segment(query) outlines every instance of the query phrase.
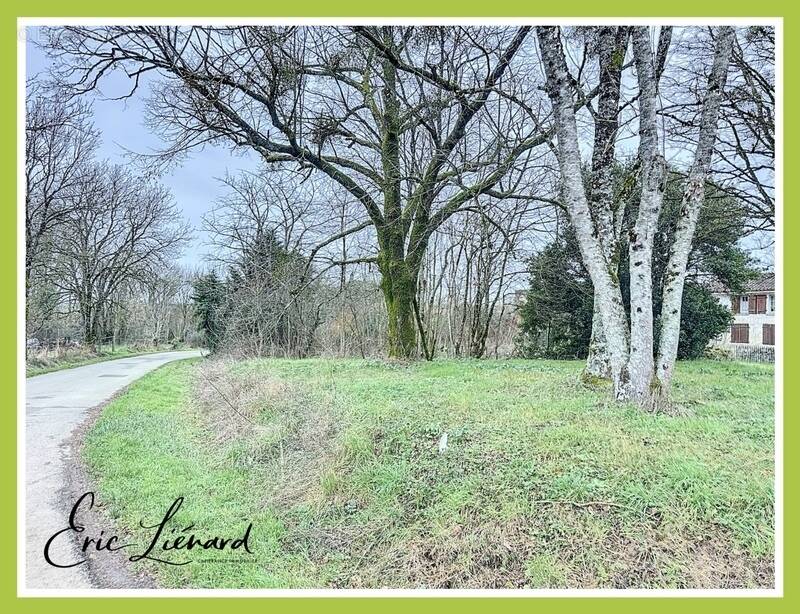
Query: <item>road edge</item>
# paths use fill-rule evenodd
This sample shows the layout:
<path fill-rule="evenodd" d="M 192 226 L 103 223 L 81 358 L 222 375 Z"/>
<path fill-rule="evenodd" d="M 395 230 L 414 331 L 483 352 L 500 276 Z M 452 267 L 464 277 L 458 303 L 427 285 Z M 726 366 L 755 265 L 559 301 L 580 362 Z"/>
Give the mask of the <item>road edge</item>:
<path fill-rule="evenodd" d="M 73 504 L 83 494 L 89 491 L 95 492 L 95 505 L 91 511 L 82 513 L 81 519 L 94 528 L 125 538 L 133 537 L 119 525 L 109 514 L 98 488 L 98 483 L 91 475 L 83 457 L 86 436 L 96 424 L 105 409 L 117 399 L 127 393 L 130 387 L 167 366 L 202 357 L 186 358 L 168 362 L 147 373 L 142 377 L 132 382 L 98 405 L 87 410 L 86 417 L 73 431 L 66 443 L 63 453 L 69 458 L 71 462 L 64 462 L 65 472 L 65 486 L 59 494 L 62 510 L 67 518 Z M 89 553 L 86 565 L 87 576 L 94 589 L 153 589 L 160 588 L 152 574 L 130 562 L 124 549 L 114 552 L 103 551 L 99 558 L 96 553 Z"/>

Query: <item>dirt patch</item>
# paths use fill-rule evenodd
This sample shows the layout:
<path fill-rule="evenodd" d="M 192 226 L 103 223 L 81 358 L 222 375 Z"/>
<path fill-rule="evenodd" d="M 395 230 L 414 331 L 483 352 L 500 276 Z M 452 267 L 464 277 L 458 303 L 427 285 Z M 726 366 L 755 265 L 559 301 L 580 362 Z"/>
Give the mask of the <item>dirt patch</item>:
<path fill-rule="evenodd" d="M 711 586 L 724 589 L 748 586 L 773 588 L 775 584 L 774 569 L 774 561 L 769 558 L 761 558 L 754 562 L 743 553 L 729 547 L 721 540 L 706 540 L 695 544 L 692 551 L 692 556 L 694 563 L 688 571 L 691 586 Z"/>
<path fill-rule="evenodd" d="M 101 530 L 106 535 L 119 535 L 122 541 L 127 541 L 131 536 L 118 527 L 106 511 L 102 497 L 98 492 L 97 484 L 93 481 L 82 461 L 82 451 L 86 435 L 93 427 L 107 405 L 120 395 L 125 393 L 125 388 L 107 401 L 89 411 L 87 419 L 74 431 L 67 444 L 73 461 L 65 464 L 65 485 L 60 497 L 66 519 L 75 501 L 85 493 L 91 491 L 95 493 L 95 504 L 91 511 L 81 513 L 81 519 L 86 526 L 91 528 L 94 535 L 99 535 Z M 85 565 L 91 582 L 95 588 L 112 589 L 149 589 L 158 588 L 155 580 L 147 573 L 134 567 L 128 559 L 130 555 L 124 550 L 114 552 L 106 551 L 98 553 L 89 553 L 88 559 Z"/>

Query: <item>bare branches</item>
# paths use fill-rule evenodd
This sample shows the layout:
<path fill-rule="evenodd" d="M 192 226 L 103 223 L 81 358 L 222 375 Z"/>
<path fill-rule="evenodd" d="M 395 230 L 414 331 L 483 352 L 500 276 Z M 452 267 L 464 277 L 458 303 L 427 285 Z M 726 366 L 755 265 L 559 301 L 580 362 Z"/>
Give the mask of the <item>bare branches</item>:
<path fill-rule="evenodd" d="M 168 192 L 161 186 L 144 181 L 118 167 L 95 164 L 71 196 L 71 209 L 53 230 L 48 268 L 52 271 L 53 283 L 77 304 L 82 323 L 84 340 L 91 345 L 102 338 L 105 313 L 116 294 L 127 285 L 135 283 L 146 284 L 158 277 L 188 237 L 188 229 L 178 221 L 179 217 Z"/>
<path fill-rule="evenodd" d="M 465 317 L 464 330 L 480 331 L 468 343 L 477 351 L 486 351 L 487 315 L 503 309 L 506 294 L 515 256 L 504 252 L 532 227 L 541 207 L 568 212 L 597 293 L 598 320 L 616 329 L 608 340 L 618 353 L 617 374 L 624 380 L 629 349 L 652 354 L 641 338 L 630 336 L 618 271 L 623 248 L 636 251 L 631 288 L 642 303 L 631 318 L 652 329 L 647 266 L 668 159 L 683 159 L 687 144 L 698 143 L 722 188 L 749 202 L 756 227 L 771 226 L 770 151 L 774 152 L 774 93 L 769 68 L 770 31 L 751 31 L 733 48 L 734 86 L 727 89 L 721 103 L 722 130 L 707 153 L 707 131 L 695 137 L 696 126 L 704 123 L 704 71 L 713 54 L 707 46 L 721 31 L 620 26 L 540 28 L 535 42 L 528 27 L 467 26 L 429 27 L 385 24 L 347 27 L 249 26 L 111 26 L 50 29 L 43 47 L 55 58 L 55 80 L 77 96 L 100 89 L 112 72 L 126 76 L 130 87 L 111 96 L 124 99 L 147 90 L 147 126 L 167 144 L 153 159 L 158 167 L 209 143 L 258 154 L 265 165 L 258 172 L 225 178 L 229 193 L 204 220 L 214 239 L 214 257 L 229 270 L 242 272 L 242 260 L 272 241 L 292 257 L 292 274 L 276 285 L 255 274 L 234 293 L 250 311 L 236 310 L 240 330 L 251 331 L 269 317 L 276 321 L 254 336 L 273 344 L 282 327 L 318 321 L 331 294 L 346 293 L 348 274 L 378 275 L 387 317 L 386 338 L 391 355 L 407 358 L 417 353 L 419 329 L 427 357 L 437 352 L 437 334 L 420 276 L 430 281 L 428 251 L 461 222 L 481 236 L 480 247 L 449 246 L 445 251 L 472 260 L 462 267 L 482 308 Z M 310 288 L 327 288 L 315 314 L 300 311 L 298 303 Z M 284 305 L 274 309 L 263 299 L 274 291 Z M 624 164 L 629 180 L 615 183 L 615 175 Z M 359 314 L 339 315 L 359 327 Z"/>
<path fill-rule="evenodd" d="M 33 271 L 42 258 L 42 244 L 47 236 L 72 210 L 76 204 L 75 195 L 91 171 L 88 161 L 92 156 L 99 137 L 90 120 L 91 108 L 83 101 L 66 101 L 62 92 L 46 90 L 38 83 L 29 83 L 26 104 L 26 148 L 25 169 L 26 191 L 26 267 L 26 296 Z"/>

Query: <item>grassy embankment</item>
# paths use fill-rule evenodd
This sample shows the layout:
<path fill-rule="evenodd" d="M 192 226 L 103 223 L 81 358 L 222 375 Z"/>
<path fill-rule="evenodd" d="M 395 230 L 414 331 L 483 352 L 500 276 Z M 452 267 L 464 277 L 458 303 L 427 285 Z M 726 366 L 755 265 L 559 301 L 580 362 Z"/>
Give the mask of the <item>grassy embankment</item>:
<path fill-rule="evenodd" d="M 112 349 L 108 347 L 104 349 L 69 348 L 56 352 L 39 352 L 29 357 L 26 362 L 26 378 L 61 370 L 98 363 L 104 361 L 178 349 L 172 345 L 166 345 L 155 347 L 130 346 L 122 345 Z"/>
<path fill-rule="evenodd" d="M 173 587 L 741 587 L 773 585 L 773 366 L 704 361 L 679 364 L 674 393 L 682 411 L 678 416 L 644 414 L 634 408 L 608 404 L 606 391 L 588 389 L 579 382 L 581 363 L 545 361 L 440 361 L 407 366 L 362 360 L 303 360 L 256 360 L 233 363 L 191 361 L 169 365 L 144 378 L 109 406 L 87 438 L 83 454 L 99 485 L 99 498 L 120 524 L 140 536 L 139 521 L 157 522 L 175 496 L 186 497 L 176 527 L 193 523 L 200 533 L 234 536 L 253 521 L 252 557 L 229 553 L 197 554 L 196 559 L 235 557 L 237 562 L 195 562 L 187 566 L 148 565 L 162 585 Z M 447 432 L 448 449 L 440 455 L 437 442 Z"/>

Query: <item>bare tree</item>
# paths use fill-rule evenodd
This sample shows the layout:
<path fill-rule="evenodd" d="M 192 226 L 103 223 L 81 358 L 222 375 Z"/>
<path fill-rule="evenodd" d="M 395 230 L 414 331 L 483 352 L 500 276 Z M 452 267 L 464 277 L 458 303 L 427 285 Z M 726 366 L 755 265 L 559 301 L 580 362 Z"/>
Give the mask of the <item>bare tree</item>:
<path fill-rule="evenodd" d="M 732 65 L 731 86 L 726 88 L 721 110 L 723 122 L 716 144 L 718 162 L 713 167 L 714 176 L 722 181 L 728 192 L 748 206 L 753 230 L 774 230 L 775 218 L 774 185 L 775 137 L 775 51 L 774 28 L 764 27 L 752 27 L 745 30 L 741 37 L 737 37 L 731 56 Z"/>
<path fill-rule="evenodd" d="M 372 227 L 375 238 L 373 253 L 355 256 L 347 261 L 377 263 L 387 311 L 389 354 L 408 357 L 417 348 L 413 310 L 420 267 L 431 236 L 441 224 L 479 196 L 499 200 L 524 193 L 525 173 L 535 147 L 548 143 L 552 132 L 542 127 L 535 79 L 523 66 L 512 68 L 530 28 L 423 28 L 394 26 L 337 28 L 192 27 L 188 28 L 138 26 L 90 28 L 74 27 L 51 30 L 46 46 L 59 61 L 59 77 L 80 93 L 94 89 L 106 73 L 121 68 L 132 80 L 131 96 L 146 73 L 154 72 L 161 76 L 150 104 L 150 125 L 171 141 L 167 154 L 177 155 L 192 147 L 219 141 L 258 152 L 270 164 L 292 164 L 321 173 L 362 206 L 363 218 L 325 240 L 324 245 Z M 586 104 L 583 95 L 574 104 Z"/>
<path fill-rule="evenodd" d="M 660 338 L 657 358 L 659 389 L 663 393 L 669 390 L 677 352 L 680 329 L 680 311 L 688 260 L 700 210 L 702 206 L 718 128 L 718 121 L 727 75 L 730 56 L 735 39 L 735 30 L 731 27 L 721 27 L 716 36 L 714 57 L 702 106 L 698 138 L 681 205 L 681 209 L 666 271 L 663 293 Z"/>
<path fill-rule="evenodd" d="M 164 273 L 160 272 L 151 278 L 144 281 L 142 285 L 146 298 L 147 313 L 149 322 L 149 336 L 154 346 L 168 339 L 170 332 L 170 321 L 178 294 L 184 281 L 179 271 L 168 269 Z"/>
<path fill-rule="evenodd" d="M 228 192 L 203 220 L 214 250 L 212 256 L 227 273 L 228 300 L 224 309 L 224 328 L 221 349 L 233 353 L 261 356 L 277 354 L 296 357 L 308 355 L 313 345 L 316 331 L 323 319 L 323 310 L 333 298 L 330 289 L 319 284 L 302 250 L 319 227 L 329 228 L 324 215 L 320 215 L 313 182 L 298 182 L 288 174 L 273 170 L 262 173 L 248 173 L 225 179 Z"/>
<path fill-rule="evenodd" d="M 574 82 L 567 64 L 558 27 L 537 27 L 537 31 L 558 138 L 558 155 L 566 207 L 577 238 L 582 258 L 594 285 L 595 298 L 602 320 L 615 397 L 620 400 L 634 399 L 647 408 L 661 403 L 668 391 L 676 353 L 683 281 L 694 228 L 703 197 L 703 188 L 709 168 L 734 32 L 729 26 L 718 29 L 714 58 L 704 99 L 699 139 L 669 264 L 670 279 L 665 285 L 657 374 L 654 369 L 652 282 L 652 253 L 654 236 L 665 185 L 665 162 L 659 153 L 657 121 L 657 94 L 659 66 L 652 53 L 649 30 L 645 27 L 633 27 L 632 38 L 638 85 L 639 123 L 638 180 L 642 189 L 638 211 L 629 239 L 631 290 L 630 326 L 624 309 L 618 277 L 595 226 L 582 175 L 579 138 L 574 107 Z"/>
<path fill-rule="evenodd" d="M 628 44 L 629 27 L 604 26 L 596 30 L 596 53 L 599 72 L 597 110 L 592 116 L 595 124 L 590 183 L 588 193 L 590 208 L 606 260 L 612 268 L 619 258 L 621 228 L 624 217 L 624 207 L 614 193 L 613 175 L 619 124 L 622 73 Z M 586 373 L 592 376 L 605 378 L 610 377 L 610 367 L 598 301 L 594 306 L 592 333 L 587 360 Z"/>
<path fill-rule="evenodd" d="M 523 199 L 512 206 L 506 203 L 490 207 L 478 206 L 465 210 L 442 226 L 434 236 L 423 266 L 417 308 L 423 353 L 431 359 L 438 348 L 451 355 L 480 358 L 486 355 L 491 339 L 509 304 L 515 279 L 520 278 L 525 270 L 525 259 L 522 255 L 521 243 L 530 226 L 544 223 L 540 212 Z M 508 340 L 510 353 L 512 332 Z"/>
<path fill-rule="evenodd" d="M 176 274 L 180 280 L 175 295 L 175 310 L 176 320 L 174 328 L 175 333 L 175 337 L 178 343 L 183 343 L 187 342 L 189 335 L 196 327 L 193 311 L 192 300 L 193 289 L 192 284 L 197 274 L 185 267 L 176 267 Z"/>
<path fill-rule="evenodd" d="M 26 104 L 25 139 L 26 222 L 25 231 L 26 246 L 25 273 L 26 299 L 29 299 L 35 270 L 43 261 L 48 237 L 53 230 L 71 211 L 76 204 L 75 196 L 87 174 L 98 138 L 90 120 L 90 108 L 84 101 L 70 100 L 62 93 L 46 89 L 41 83 L 29 82 Z"/>
<path fill-rule="evenodd" d="M 147 283 L 156 278 L 186 239 L 188 234 L 187 228 L 179 222 L 180 218 L 168 192 L 161 186 L 143 180 L 117 166 L 95 164 L 90 175 L 85 175 L 71 197 L 69 212 L 60 222 L 55 230 L 58 236 L 53 242 L 53 277 L 60 290 L 75 301 L 81 321 L 85 343 L 93 345 L 104 337 L 104 323 L 111 312 L 111 300 L 124 286 L 133 282 Z"/>

